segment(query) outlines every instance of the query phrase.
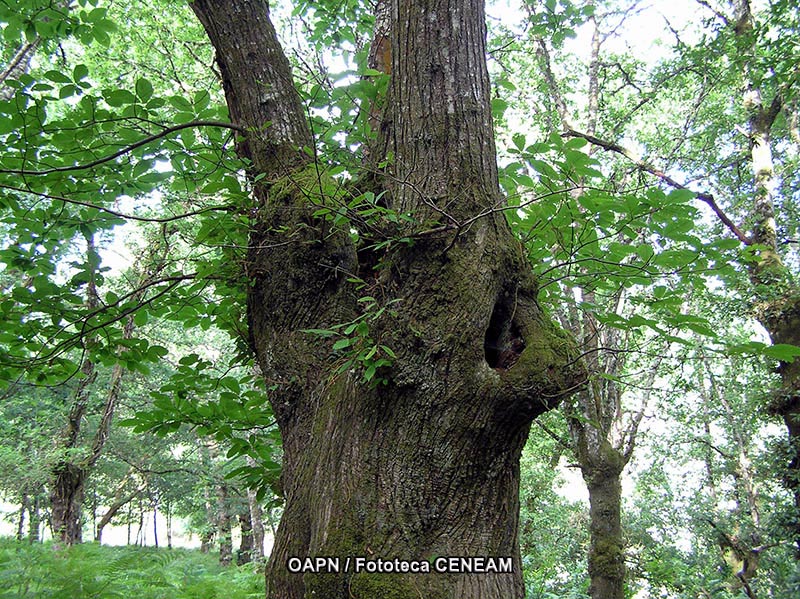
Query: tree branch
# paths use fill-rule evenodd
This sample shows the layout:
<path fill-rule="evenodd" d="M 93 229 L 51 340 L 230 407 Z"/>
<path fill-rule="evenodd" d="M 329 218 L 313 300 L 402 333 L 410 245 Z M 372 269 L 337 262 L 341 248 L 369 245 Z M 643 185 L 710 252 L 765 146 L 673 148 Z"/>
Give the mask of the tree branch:
<path fill-rule="evenodd" d="M 105 157 L 83 164 L 51 168 L 38 171 L 19 169 L 0 169 L 0 174 L 4 174 L 24 176 L 42 176 L 51 174 L 77 171 L 90 169 L 111 161 L 136 149 L 181 130 L 196 127 L 217 127 L 230 129 L 246 134 L 248 130 L 236 124 L 219 121 L 204 121 L 200 120 L 172 126 L 144 138 L 117 151 Z"/>
<path fill-rule="evenodd" d="M 28 189 L 0 183 L 0 189 L 4 189 L 32 195 L 43 198 L 75 205 L 91 208 L 123 219 L 144 222 L 158 223 L 162 224 L 214 211 L 229 211 L 234 207 L 230 205 L 218 206 L 213 206 L 177 215 L 166 217 L 142 217 L 123 213 L 95 204 L 69 198 L 62 196 L 38 192 Z"/>
<path fill-rule="evenodd" d="M 629 159 L 640 169 L 658 178 L 673 188 L 691 191 L 696 194 L 697 199 L 701 200 L 709 206 L 724 225 L 745 245 L 753 245 L 753 240 L 742 232 L 723 211 L 716 202 L 712 194 L 705 192 L 695 192 L 677 181 L 656 167 L 638 158 L 629 150 L 618 144 L 603 140 L 595 136 L 579 132 L 573 129 L 568 129 L 563 135 L 569 137 L 575 137 L 584 139 L 590 143 L 609 151 L 617 153 Z"/>

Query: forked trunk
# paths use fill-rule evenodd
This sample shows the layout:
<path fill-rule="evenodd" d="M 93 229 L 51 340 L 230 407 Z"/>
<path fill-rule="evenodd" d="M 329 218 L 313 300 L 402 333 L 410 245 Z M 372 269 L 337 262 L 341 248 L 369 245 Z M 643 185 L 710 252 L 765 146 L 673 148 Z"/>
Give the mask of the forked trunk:
<path fill-rule="evenodd" d="M 192 5 L 215 46 L 232 119 L 256 132 L 238 148 L 266 178 L 256 185 L 258 208 L 247 268 L 249 323 L 253 346 L 264 374 L 276 388 L 270 399 L 282 434 L 285 509 L 267 570 L 267 597 L 281 599 L 375 597 L 398 597 L 511 599 L 524 595 L 517 537 L 519 457 L 533 418 L 552 406 L 580 377 L 571 342 L 541 313 L 527 263 L 504 218 L 497 180 L 485 53 L 485 25 L 482 0 L 391 2 L 391 82 L 378 142 L 389 164 L 371 191 L 382 193 L 386 208 L 412 217 L 410 223 L 365 231 L 356 242 L 349 227 L 337 229 L 317 214 L 321 207 L 335 207 L 343 199 L 302 147 L 312 144 L 287 63 L 268 18 L 267 2 L 195 0 Z M 349 333 L 348 346 L 337 350 L 308 330 L 330 330 L 360 318 L 364 326 Z M 334 558 L 313 571 L 296 571 L 323 557 Z M 479 558 L 483 561 L 448 562 L 449 557 Z M 351 284 L 353 274 L 363 279 L 364 289 Z M 390 363 L 374 366 L 377 355 Z M 431 569 L 426 575 L 401 572 Z M 468 564 L 474 572 L 456 571 Z"/>

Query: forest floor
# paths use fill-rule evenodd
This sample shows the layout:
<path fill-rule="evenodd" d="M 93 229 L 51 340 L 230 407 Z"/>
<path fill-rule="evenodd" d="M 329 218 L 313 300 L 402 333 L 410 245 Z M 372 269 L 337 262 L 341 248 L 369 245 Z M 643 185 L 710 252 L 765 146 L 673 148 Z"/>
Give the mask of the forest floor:
<path fill-rule="evenodd" d="M 69 548 L 59 548 L 55 543 L 29 544 L 6 538 L 0 538 L 0 599 L 88 599 L 92 598 L 181 599 L 262 599 L 264 592 L 264 577 L 253 565 L 221 567 L 216 554 L 204 554 L 197 550 L 125 546 L 121 547 L 105 546 L 89 543 Z"/>

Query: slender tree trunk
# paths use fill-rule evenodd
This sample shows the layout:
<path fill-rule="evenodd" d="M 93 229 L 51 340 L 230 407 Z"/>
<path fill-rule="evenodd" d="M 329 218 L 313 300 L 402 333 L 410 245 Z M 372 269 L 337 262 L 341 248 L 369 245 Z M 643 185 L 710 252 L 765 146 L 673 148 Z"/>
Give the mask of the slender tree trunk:
<path fill-rule="evenodd" d="M 166 525 L 167 545 L 168 549 L 173 549 L 173 539 L 172 516 L 172 512 L 171 503 L 167 501 L 165 513 Z"/>
<path fill-rule="evenodd" d="M 75 463 L 66 457 L 58 462 L 53 469 L 53 480 L 51 494 L 51 524 L 55 538 L 68 545 L 80 543 L 82 539 L 82 506 L 84 498 L 87 472 L 83 463 Z M 87 356 L 80 367 L 81 375 L 67 419 L 67 425 L 63 435 L 62 448 L 65 453 L 78 445 L 83 420 L 87 407 L 92 383 L 96 377 L 95 365 Z M 99 304 L 95 279 L 95 273 L 92 268 L 90 278 L 87 284 L 86 306 L 89 311 L 96 309 Z M 86 235 L 86 256 L 87 264 L 96 264 L 96 251 L 93 235 Z"/>
<path fill-rule="evenodd" d="M 228 487 L 224 484 L 217 484 L 217 501 L 216 518 L 219 542 L 219 561 L 222 566 L 231 566 L 233 549 L 232 542 L 232 527 L 230 510 L 228 496 Z"/>
<path fill-rule="evenodd" d="M 88 456 L 78 463 L 66 458 L 57 463 L 53 470 L 54 477 L 53 490 L 51 495 L 52 523 L 55 535 L 68 545 L 81 542 L 81 514 L 86 482 L 90 472 L 101 455 L 108 439 L 115 410 L 122 391 L 122 383 L 125 371 L 120 363 L 113 366 L 99 423 L 92 439 Z M 85 358 L 81 368 L 82 378 L 79 383 L 68 417 L 67 427 L 63 436 L 62 447 L 65 452 L 78 446 L 82 424 L 88 404 L 91 384 L 96 377 L 95 366 L 89 358 Z M 158 244 L 153 244 L 144 263 L 138 264 L 144 274 L 141 281 L 157 276 L 167 263 L 157 255 L 157 251 L 165 249 Z M 87 286 L 87 307 L 90 311 L 97 308 L 99 304 L 93 271 Z M 98 262 L 94 240 L 91 236 L 87 236 L 87 261 L 90 265 Z M 129 341 L 132 337 L 135 327 L 133 314 L 124 322 L 122 338 Z M 142 285 L 139 292 L 133 294 L 131 298 L 135 303 L 142 299 L 146 286 Z"/>
<path fill-rule="evenodd" d="M 204 481 L 203 493 L 206 518 L 206 523 L 205 527 L 201 532 L 201 553 L 208 553 L 211 549 L 215 533 L 218 532 L 217 512 L 214 508 L 213 487 L 214 483 L 211 479 L 210 474 L 213 468 L 212 455 L 212 448 L 201 442 L 200 451 L 204 471 L 209 475 Z"/>
<path fill-rule="evenodd" d="M 251 514 L 249 508 L 241 512 L 238 517 L 241 533 L 241 539 L 236 561 L 237 565 L 241 565 L 253 562 L 254 545 L 253 528 L 251 518 Z"/>
<path fill-rule="evenodd" d="M 99 540 L 96 538 L 97 522 L 97 496 L 96 489 L 92 489 L 91 512 L 91 524 L 92 530 L 95 535 L 95 541 Z"/>
<path fill-rule="evenodd" d="M 27 493 L 23 492 L 21 498 L 16 537 L 18 541 L 22 541 L 24 539 L 25 531 L 25 513 L 30 511 L 30 498 Z"/>
<path fill-rule="evenodd" d="M 250 521 L 252 526 L 254 551 L 253 556 L 255 561 L 263 561 L 265 556 L 264 551 L 265 531 L 263 521 L 263 513 L 259 502 L 256 496 L 256 491 L 248 488 L 247 492 L 249 509 L 250 509 Z"/>
<path fill-rule="evenodd" d="M 125 496 L 116 498 L 109 508 L 101 518 L 97 524 L 96 531 L 96 539 L 100 544 L 102 541 L 102 534 L 104 529 L 111 521 L 121 509 L 127 505 L 137 497 L 141 490 L 137 490 Z"/>
<path fill-rule="evenodd" d="M 41 503 L 41 490 L 37 490 L 29 509 L 29 526 L 28 539 L 29 543 L 40 542 L 40 525 L 41 519 L 40 515 Z"/>
<path fill-rule="evenodd" d="M 625 558 L 621 522 L 621 486 L 620 482 L 621 460 L 618 456 L 612 456 L 605 463 L 583 470 L 590 498 L 590 530 L 591 540 L 588 561 L 588 570 L 591 582 L 589 592 L 592 599 L 620 599 L 624 598 Z"/>
<path fill-rule="evenodd" d="M 138 527 L 136 535 L 136 546 L 144 546 L 145 544 L 144 514 L 144 509 L 141 497 L 139 498 L 138 513 Z"/>
<path fill-rule="evenodd" d="M 158 537 L 158 523 L 157 519 L 158 515 L 158 509 L 157 504 L 154 500 L 153 505 L 153 525 L 154 541 L 154 545 L 156 548 L 159 546 Z"/>
<path fill-rule="evenodd" d="M 285 508 L 267 570 L 267 596 L 271 599 L 386 597 L 513 599 L 524 596 L 518 538 L 519 457 L 533 418 L 551 407 L 583 377 L 571 342 L 544 316 L 536 301 L 537 289 L 519 245 L 498 209 L 505 205 L 498 186 L 485 51 L 485 19 L 482 0 L 391 1 L 391 83 L 377 145 L 388 161 L 374 192 L 385 191 L 386 209 L 413 215 L 413 222 L 372 234 L 371 245 L 398 235 L 415 239 L 415 244 L 386 244 L 381 251 L 356 246 L 348 226 L 338 230 L 316 215 L 320 204 L 337 205 L 319 165 L 301 148 L 314 146 L 287 62 L 269 19 L 268 4 L 264 0 L 194 1 L 191 5 L 215 46 L 232 121 L 256 132 L 239 145 L 240 154 L 252 162 L 252 173 L 266 175 L 255 187 L 258 210 L 247 264 L 249 329 L 262 372 L 277 386 L 270 399 L 282 434 Z M 422 565 L 443 556 L 499 557 L 511 571 L 417 575 L 358 572 L 296 573 L 286 568 L 291 557 L 348 557 L 413 560 Z M 368 384 L 358 362 L 334 374 L 348 360 L 305 330 L 330 328 L 369 315 L 370 337 L 391 348 L 391 364 L 371 374 L 384 384 Z M 348 280 L 353 272 L 366 280 L 378 305 L 392 308 L 377 314 L 366 313 L 358 291 Z"/>

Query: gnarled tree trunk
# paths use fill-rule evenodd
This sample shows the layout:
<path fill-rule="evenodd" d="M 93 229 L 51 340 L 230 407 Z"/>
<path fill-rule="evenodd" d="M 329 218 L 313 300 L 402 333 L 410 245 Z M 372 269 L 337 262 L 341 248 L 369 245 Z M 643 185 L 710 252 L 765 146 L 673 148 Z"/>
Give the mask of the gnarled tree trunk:
<path fill-rule="evenodd" d="M 252 164 L 253 174 L 266 174 L 256 186 L 257 212 L 247 268 L 250 334 L 262 371 L 277 388 L 270 397 L 284 443 L 283 484 L 286 506 L 267 570 L 267 597 L 280 599 L 374 597 L 511 598 L 524 596 L 517 534 L 519 459 L 532 419 L 553 405 L 582 376 L 574 361 L 572 342 L 543 315 L 536 301 L 536 283 L 502 214 L 495 158 L 485 54 L 485 24 L 482 0 L 395 0 L 390 4 L 391 82 L 377 145 L 390 162 L 385 171 L 372 178 L 388 209 L 412 216 L 412 222 L 355 243 L 347 226 L 339 231 L 314 214 L 323 204 L 336 202 L 321 170 L 301 148 L 313 143 L 264 0 L 222 2 L 195 0 L 192 5 L 215 47 L 232 121 L 253 131 L 238 149 Z M 442 556 L 505 557 L 513 565 L 512 572 L 409 575 L 344 571 L 346 557 L 429 561 Z M 338 353 L 305 330 L 329 329 L 365 314 L 359 294 L 376 298 L 367 333 L 352 340 L 356 347 L 372 344 L 391 347 L 393 358 L 374 375 L 382 384 L 364 382 L 362 363 L 354 353 Z M 340 557 L 341 572 L 293 573 L 287 567 L 290 557 Z M 414 239 L 412 243 L 393 243 L 378 252 L 373 245 L 392 236 Z M 358 291 L 348 280 L 356 273 L 370 289 Z M 355 358 L 351 367 L 336 375 L 337 366 Z"/>

